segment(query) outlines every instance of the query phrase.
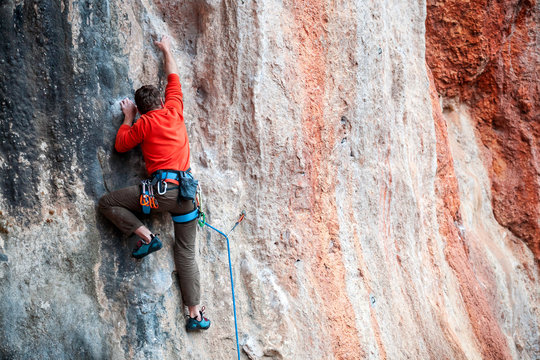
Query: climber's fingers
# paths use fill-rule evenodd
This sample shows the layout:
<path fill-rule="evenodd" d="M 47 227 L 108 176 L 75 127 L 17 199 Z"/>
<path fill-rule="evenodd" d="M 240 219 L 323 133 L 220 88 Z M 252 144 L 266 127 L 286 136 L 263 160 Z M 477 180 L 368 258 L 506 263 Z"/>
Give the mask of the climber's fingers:
<path fill-rule="evenodd" d="M 154 41 L 154 43 L 160 50 L 164 51 L 168 51 L 170 48 L 170 39 L 167 35 L 163 35 L 160 41 Z"/>
<path fill-rule="evenodd" d="M 126 98 L 125 97 L 122 101 L 121 99 L 120 106 L 122 111 L 127 117 L 127 115 L 136 116 L 137 111 L 137 107 L 136 106 L 130 99 Z"/>
<path fill-rule="evenodd" d="M 130 99 L 126 98 L 120 102 L 120 104 L 122 109 L 127 108 L 134 106 L 134 104 Z"/>

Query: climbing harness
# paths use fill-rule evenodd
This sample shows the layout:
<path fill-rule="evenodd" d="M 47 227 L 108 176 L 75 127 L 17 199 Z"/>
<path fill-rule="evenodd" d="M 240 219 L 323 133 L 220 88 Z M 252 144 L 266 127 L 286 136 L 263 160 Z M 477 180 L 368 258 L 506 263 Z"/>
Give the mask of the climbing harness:
<path fill-rule="evenodd" d="M 186 214 L 176 215 L 171 214 L 174 223 L 186 223 L 192 221 L 201 217 L 205 218 L 205 214 L 200 211 L 200 193 L 199 188 L 197 185 L 192 201 L 194 205 L 195 209 L 190 212 Z M 200 225 L 200 219 L 199 222 Z M 198 181 L 197 184 L 198 186 Z M 180 193 L 179 196 L 180 198 Z"/>
<path fill-rule="evenodd" d="M 226 234 L 214 227 L 207 223 L 205 215 L 202 211 L 199 211 L 199 222 L 198 222 L 201 227 L 207 226 L 220 234 L 226 238 L 227 244 L 228 257 L 229 269 L 231 283 L 231 287 L 233 307 L 234 318 L 235 326 L 236 344 L 238 360 L 240 360 L 240 355 L 238 335 L 237 317 L 236 313 L 235 298 L 233 277 L 232 270 L 229 239 L 228 236 L 245 217 L 246 213 L 244 210 L 240 215 L 239 218 L 228 234 Z"/>
<path fill-rule="evenodd" d="M 140 204 L 144 214 L 149 214 L 152 209 L 157 209 L 159 206 L 154 194 L 154 187 L 159 195 L 164 195 L 168 189 L 174 189 L 168 186 L 169 182 L 179 186 L 179 197 L 182 199 L 194 200 L 196 196 L 198 181 L 194 179 L 190 168 L 186 171 L 168 170 L 159 170 L 153 173 L 150 179 L 142 181 L 140 200 Z M 188 222 L 196 218 L 197 218 L 198 213 L 190 213 L 190 217 L 177 217 L 179 221 L 174 222 Z"/>
<path fill-rule="evenodd" d="M 179 185 L 179 198 L 185 200 L 194 200 L 197 192 L 198 181 L 194 179 L 190 168 L 185 171 L 169 170 L 159 170 L 153 173 L 151 183 L 153 185 L 157 185 L 158 193 L 162 195 L 167 191 L 167 180 Z"/>
<path fill-rule="evenodd" d="M 186 223 L 194 220 L 198 218 L 199 216 L 199 209 L 197 208 L 192 211 L 186 214 L 178 215 L 172 215 L 172 219 L 174 223 Z"/>

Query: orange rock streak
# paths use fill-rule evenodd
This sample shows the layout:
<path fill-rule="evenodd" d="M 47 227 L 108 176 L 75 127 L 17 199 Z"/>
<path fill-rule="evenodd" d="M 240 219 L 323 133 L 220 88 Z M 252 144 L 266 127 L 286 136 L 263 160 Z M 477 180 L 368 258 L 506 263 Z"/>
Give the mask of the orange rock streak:
<path fill-rule="evenodd" d="M 336 140 L 329 120 L 324 117 L 326 75 L 326 52 L 321 41 L 327 31 L 326 26 L 328 18 L 322 1 L 318 0 L 294 1 L 294 15 L 297 26 L 298 48 L 298 58 L 301 76 L 304 81 L 304 99 L 302 119 L 304 142 L 304 156 L 306 160 L 306 173 L 310 186 L 311 209 L 308 223 L 313 238 L 305 239 L 311 243 L 305 249 L 307 260 L 311 262 L 313 283 L 322 297 L 334 354 L 337 359 L 357 359 L 363 356 L 353 314 L 349 311 L 352 308 L 347 296 L 345 281 L 345 270 L 341 255 L 341 248 L 338 235 L 339 227 L 336 217 L 335 183 L 332 179 L 335 172 L 330 167 L 326 159 L 331 158 L 332 146 Z"/>
<path fill-rule="evenodd" d="M 511 359 L 505 337 L 495 317 L 493 310 L 488 301 L 487 297 L 475 276 L 474 271 L 468 259 L 468 255 L 455 223 L 461 223 L 461 217 L 459 209 L 460 203 L 457 179 L 454 170 L 453 159 L 449 147 L 447 128 L 438 101 L 438 96 L 431 71 L 427 68 L 430 78 L 431 98 L 435 123 L 437 146 L 437 169 L 435 185 L 437 195 L 442 201 L 437 202 L 437 214 L 440 235 L 446 240 L 445 256 L 459 283 L 460 290 L 466 307 L 472 328 L 478 341 L 484 359 Z"/>

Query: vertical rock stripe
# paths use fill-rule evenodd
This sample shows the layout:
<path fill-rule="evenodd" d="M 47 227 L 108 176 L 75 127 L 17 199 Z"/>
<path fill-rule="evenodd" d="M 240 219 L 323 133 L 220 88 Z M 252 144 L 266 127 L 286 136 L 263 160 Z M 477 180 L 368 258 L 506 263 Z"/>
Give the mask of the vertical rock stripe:
<path fill-rule="evenodd" d="M 332 157 L 332 147 L 335 141 L 332 123 L 338 117 L 337 113 L 333 118 L 325 118 L 325 111 L 327 68 L 326 52 L 322 43 L 327 31 L 328 16 L 323 1 L 298 1 L 293 5 L 298 37 L 298 60 L 302 75 L 304 94 L 302 122 L 304 141 L 304 156 L 307 160 L 306 171 L 311 189 L 311 215 L 309 223 L 312 233 L 311 245 L 306 251 L 311 260 L 314 285 L 323 299 L 323 309 L 326 314 L 333 351 L 337 359 L 357 359 L 362 353 L 355 325 L 354 315 L 350 313 L 351 305 L 346 293 L 344 264 L 341 258 L 336 215 L 334 169 L 331 168 L 329 161 Z M 332 250 L 328 251 L 331 243 Z"/>

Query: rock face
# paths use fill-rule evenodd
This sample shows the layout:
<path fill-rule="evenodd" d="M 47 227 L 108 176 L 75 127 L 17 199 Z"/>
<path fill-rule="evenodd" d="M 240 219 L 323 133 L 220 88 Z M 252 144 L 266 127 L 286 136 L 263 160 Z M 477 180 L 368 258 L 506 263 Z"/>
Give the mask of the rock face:
<path fill-rule="evenodd" d="M 453 99 L 470 107 L 475 130 L 483 146 L 481 155 L 487 168 L 491 186 L 493 212 L 497 221 L 503 226 L 511 230 L 513 234 L 528 244 L 538 261 L 540 257 L 540 163 L 539 155 L 540 115 L 538 104 L 540 100 L 540 89 L 538 79 L 539 62 L 538 33 L 539 9 L 536 1 L 524 1 L 510 0 L 497 2 L 483 1 L 466 2 L 456 1 L 428 1 L 428 16 L 426 20 L 427 61 L 435 76 L 437 88 L 446 99 Z"/>
<path fill-rule="evenodd" d="M 164 249 L 139 262 L 129 257 L 135 238 L 125 238 L 95 210 L 100 195 L 146 178 L 140 149 L 123 155 L 113 151 L 115 133 L 122 120 L 118 102 L 145 83 L 165 87 L 160 58 L 151 36 L 170 34 L 184 92 L 185 117 L 191 142 L 193 171 L 202 184 L 203 207 L 213 225 L 228 231 L 243 208 L 248 217 L 231 235 L 233 271 L 235 278 L 241 352 L 244 359 L 534 359 L 540 357 L 538 270 L 538 91 L 537 4 L 531 1 L 487 3 L 420 2 L 228 1 L 156 1 L 44 2 L 6 1 L 0 7 L 1 54 L 0 59 L 0 168 L 2 172 L 0 204 L 0 359 L 232 359 L 236 354 L 225 239 L 203 228 L 198 232 L 198 260 L 201 271 L 202 301 L 213 324 L 205 334 L 185 334 L 184 312 L 172 256 L 172 228 L 169 216 L 152 216 L 144 221 L 164 239 Z"/>

